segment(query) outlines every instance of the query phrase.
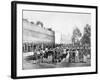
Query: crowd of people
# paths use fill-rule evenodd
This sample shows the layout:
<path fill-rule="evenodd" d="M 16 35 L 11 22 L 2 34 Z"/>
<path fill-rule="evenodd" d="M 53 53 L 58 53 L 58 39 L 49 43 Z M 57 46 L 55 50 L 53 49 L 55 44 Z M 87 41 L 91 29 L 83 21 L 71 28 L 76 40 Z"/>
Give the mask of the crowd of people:
<path fill-rule="evenodd" d="M 59 46 L 59 47 L 52 48 L 52 47 L 41 49 L 43 48 L 38 48 L 34 49 L 32 53 L 34 54 L 32 55 L 27 57 L 27 60 L 31 60 L 29 59 L 33 60 L 34 63 L 55 63 L 53 64 L 59 63 L 63 61 L 70 62 L 78 62 L 83 61 L 82 58 L 83 60 L 83 55 L 82 55 L 80 60 L 80 50 L 78 49 L 70 49 Z"/>

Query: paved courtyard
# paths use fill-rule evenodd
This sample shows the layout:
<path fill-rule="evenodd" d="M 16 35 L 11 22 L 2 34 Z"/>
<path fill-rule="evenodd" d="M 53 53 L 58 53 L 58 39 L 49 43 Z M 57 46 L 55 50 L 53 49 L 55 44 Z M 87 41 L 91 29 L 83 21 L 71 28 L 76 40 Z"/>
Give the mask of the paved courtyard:
<path fill-rule="evenodd" d="M 63 61 L 59 63 L 53 64 L 55 63 L 38 63 L 36 64 L 32 61 L 34 60 L 26 61 L 25 58 L 23 58 L 23 68 L 24 70 L 29 69 L 37 69 L 50 68 L 56 68 L 69 67 L 79 67 L 90 66 L 90 62 L 84 63 L 86 62 L 76 63 L 69 63 L 65 61 Z"/>

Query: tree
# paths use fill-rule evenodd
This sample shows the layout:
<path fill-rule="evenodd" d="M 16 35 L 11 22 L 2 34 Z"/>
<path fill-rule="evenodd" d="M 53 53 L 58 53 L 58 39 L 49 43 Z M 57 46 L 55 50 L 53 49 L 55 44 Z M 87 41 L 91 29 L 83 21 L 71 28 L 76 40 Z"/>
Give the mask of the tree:
<path fill-rule="evenodd" d="M 34 24 L 34 22 L 32 21 L 29 23 Z"/>
<path fill-rule="evenodd" d="M 81 40 L 81 43 L 85 45 L 86 44 L 90 45 L 91 43 L 91 26 L 89 24 L 85 24 L 87 25 L 84 27 L 84 33 Z"/>
<path fill-rule="evenodd" d="M 37 21 L 36 25 L 41 25 L 39 26 L 43 27 L 43 23 L 41 21 Z"/>
<path fill-rule="evenodd" d="M 72 41 L 73 44 L 81 42 L 80 41 L 81 35 L 82 35 L 79 29 L 77 28 L 76 28 L 73 30 Z"/>

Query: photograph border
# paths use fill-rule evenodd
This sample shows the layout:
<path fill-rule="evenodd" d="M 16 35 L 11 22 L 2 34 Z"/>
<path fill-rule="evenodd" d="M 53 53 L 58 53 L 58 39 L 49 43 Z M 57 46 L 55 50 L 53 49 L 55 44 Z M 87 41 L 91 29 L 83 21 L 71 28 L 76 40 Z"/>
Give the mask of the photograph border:
<path fill-rule="evenodd" d="M 31 2 L 17 1 L 12 1 L 11 4 L 11 78 L 15 79 L 28 78 L 34 78 L 45 77 L 49 77 L 62 76 L 66 76 L 71 75 L 69 76 L 74 75 L 78 75 L 93 74 L 97 74 L 98 72 L 98 51 L 97 53 L 98 49 L 98 7 L 96 6 L 82 5 L 78 5 L 68 4 L 64 4 L 50 3 L 35 2 Z M 30 76 L 20 76 L 22 77 L 17 76 L 17 4 L 26 4 L 30 5 L 28 4 L 35 5 L 39 5 L 52 6 L 67 7 L 71 7 L 86 8 L 92 8 L 96 10 L 96 32 L 95 30 L 96 34 L 96 39 L 95 37 L 96 41 L 96 71 L 92 72 L 88 72 L 76 73 L 72 73 L 58 74 L 43 75 L 39 75 L 35 76 L 34 75 Z"/>

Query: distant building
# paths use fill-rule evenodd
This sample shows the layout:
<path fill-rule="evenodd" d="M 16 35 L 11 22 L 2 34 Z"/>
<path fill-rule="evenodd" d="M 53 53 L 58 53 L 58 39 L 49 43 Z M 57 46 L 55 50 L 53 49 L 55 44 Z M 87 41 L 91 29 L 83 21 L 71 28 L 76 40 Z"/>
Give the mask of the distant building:
<path fill-rule="evenodd" d="M 65 45 L 71 43 L 69 35 L 62 34 L 61 32 L 55 31 L 55 43 L 58 44 L 64 44 Z"/>

